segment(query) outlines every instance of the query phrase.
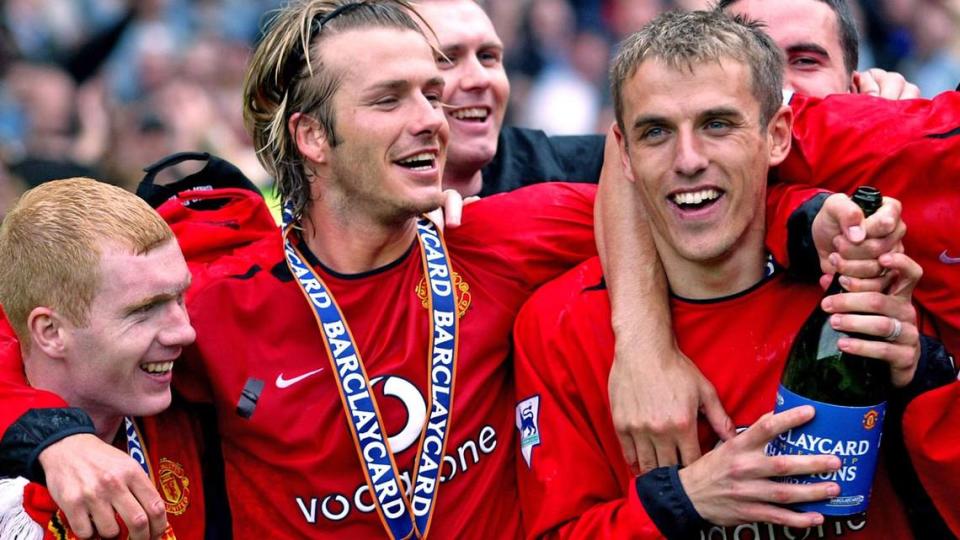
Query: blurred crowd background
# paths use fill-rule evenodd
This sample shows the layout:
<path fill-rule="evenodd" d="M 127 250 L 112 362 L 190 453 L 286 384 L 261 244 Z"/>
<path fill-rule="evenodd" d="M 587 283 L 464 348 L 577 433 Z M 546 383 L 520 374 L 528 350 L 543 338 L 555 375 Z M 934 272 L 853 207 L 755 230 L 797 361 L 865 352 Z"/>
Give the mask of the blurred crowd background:
<path fill-rule="evenodd" d="M 133 189 L 142 175 L 143 167 L 172 152 L 191 150 L 209 151 L 232 161 L 263 187 L 269 186 L 241 122 L 240 89 L 246 63 L 266 14 L 284 0 L 4 0 L 0 14 L 0 219 L 17 193 L 47 179 L 81 175 L 90 176 Z M 607 65 L 617 42 L 665 9 L 703 9 L 708 0 L 486 0 L 485 4 L 507 48 L 505 62 L 513 88 L 507 122 L 557 134 L 602 132 L 612 119 L 606 80 Z M 929 98 L 960 83 L 960 0 L 851 0 L 861 31 L 861 68 L 878 67 L 901 72 Z"/>

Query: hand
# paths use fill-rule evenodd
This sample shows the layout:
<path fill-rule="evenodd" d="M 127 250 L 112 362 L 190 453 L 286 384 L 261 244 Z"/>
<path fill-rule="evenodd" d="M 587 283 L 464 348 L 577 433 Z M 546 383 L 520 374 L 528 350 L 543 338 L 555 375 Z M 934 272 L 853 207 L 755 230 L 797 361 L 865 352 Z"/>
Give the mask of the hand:
<path fill-rule="evenodd" d="M 854 72 L 852 83 L 854 93 L 871 95 L 893 100 L 914 99 L 921 97 L 920 89 L 915 85 L 909 82 L 900 74 L 896 72 L 890 72 L 877 68 L 873 68 L 863 72 Z"/>
<path fill-rule="evenodd" d="M 631 465 L 635 474 L 641 474 L 657 467 L 673 465 L 679 462 L 685 465 L 695 462 L 701 455 L 697 429 L 698 410 L 703 412 L 710 424 L 720 437 L 725 440 L 735 436 L 733 424 L 725 412 L 713 386 L 687 357 L 674 348 L 666 354 L 665 362 L 651 362 L 651 356 L 638 358 L 632 353 L 628 359 L 623 352 L 618 352 L 612 367 L 608 383 L 613 419 L 627 463 Z"/>
<path fill-rule="evenodd" d="M 889 253 L 881 256 L 878 262 L 886 270 L 891 283 L 886 293 L 874 291 L 858 291 L 849 279 L 841 276 L 841 285 L 847 280 L 847 293 L 829 296 L 822 301 L 823 309 L 832 315 L 830 320 L 832 328 L 847 333 L 856 333 L 883 338 L 879 341 L 845 337 L 838 340 L 838 347 L 845 352 L 889 362 L 893 386 L 900 388 L 910 383 L 915 374 L 920 355 L 920 334 L 917 324 L 917 313 L 911 302 L 912 291 L 923 273 L 920 265 L 902 253 Z"/>
<path fill-rule="evenodd" d="M 137 463 L 125 453 L 105 443 L 92 434 L 80 434 L 67 437 L 51 445 L 41 452 L 38 458 L 46 475 L 48 489 L 53 499 L 63 511 L 73 530 L 81 538 L 90 538 L 95 532 L 104 538 L 112 538 L 121 533 L 114 514 L 118 514 L 129 530 L 130 538 L 136 540 L 159 539 L 167 525 L 165 505 L 148 477 Z"/>
<path fill-rule="evenodd" d="M 460 226 L 461 222 L 463 208 L 468 205 L 481 199 L 479 196 L 471 196 L 463 199 L 459 192 L 453 189 L 447 189 L 443 191 L 443 199 L 442 206 L 432 211 L 427 214 L 432 221 L 437 224 L 441 231 L 447 228 L 455 228 Z"/>
<path fill-rule="evenodd" d="M 869 218 L 864 219 L 862 210 L 845 194 L 834 194 L 827 199 L 812 224 L 812 234 L 823 272 L 829 274 L 839 271 L 846 276 L 864 279 L 878 277 L 882 270 L 876 260 L 883 253 L 903 250 L 901 241 L 906 232 L 906 226 L 901 219 L 901 204 L 895 199 L 884 197 L 882 206 Z"/>
<path fill-rule="evenodd" d="M 821 514 L 813 512 L 800 513 L 777 505 L 820 500 L 839 495 L 840 486 L 832 482 L 809 484 L 791 484 L 774 481 L 774 477 L 825 473 L 837 470 L 841 464 L 838 457 L 830 455 L 791 455 L 767 456 L 764 449 L 770 440 L 789 429 L 804 424 L 816 414 L 811 406 L 802 406 L 775 415 L 771 413 L 766 414 L 747 430 L 704 455 L 700 460 L 679 471 L 680 481 L 698 513 L 709 522 L 723 526 L 755 522 L 771 523 L 796 528 L 805 528 L 820 525 L 824 521 Z"/>

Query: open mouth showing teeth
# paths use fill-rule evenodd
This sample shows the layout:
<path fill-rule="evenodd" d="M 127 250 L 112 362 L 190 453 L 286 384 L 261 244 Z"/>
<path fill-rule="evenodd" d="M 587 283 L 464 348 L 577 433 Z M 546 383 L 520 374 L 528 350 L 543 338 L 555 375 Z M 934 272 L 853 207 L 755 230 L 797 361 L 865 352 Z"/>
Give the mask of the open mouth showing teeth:
<path fill-rule="evenodd" d="M 172 370 L 174 362 L 172 360 L 167 362 L 156 362 L 143 364 L 139 366 L 141 370 L 154 375 L 162 375 Z"/>
<path fill-rule="evenodd" d="M 705 190 L 679 193 L 674 194 L 669 197 L 671 201 L 683 210 L 694 210 L 703 208 L 712 204 L 721 197 L 721 192 L 715 189 L 710 188 Z"/>
<path fill-rule="evenodd" d="M 482 122 L 486 120 L 489 115 L 489 110 L 485 108 L 477 107 L 460 109 L 451 112 L 449 115 L 458 120 L 477 122 Z"/>
<path fill-rule="evenodd" d="M 428 152 L 424 152 L 398 161 L 397 163 L 402 166 L 411 170 L 422 171 L 430 170 L 435 167 L 436 160 L 436 156 Z"/>

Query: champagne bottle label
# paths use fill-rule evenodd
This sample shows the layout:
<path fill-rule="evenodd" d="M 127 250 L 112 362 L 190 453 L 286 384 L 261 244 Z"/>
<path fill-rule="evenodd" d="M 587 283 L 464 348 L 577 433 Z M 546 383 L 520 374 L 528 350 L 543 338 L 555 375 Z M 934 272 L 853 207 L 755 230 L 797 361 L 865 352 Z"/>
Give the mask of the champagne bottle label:
<path fill-rule="evenodd" d="M 836 471 L 827 474 L 794 476 L 781 478 L 783 482 L 808 484 L 826 481 L 836 482 L 841 488 L 840 494 L 832 499 L 792 505 L 794 509 L 801 511 L 813 511 L 832 516 L 844 516 L 866 512 L 878 456 L 886 402 L 864 407 L 839 406 L 808 399 L 788 390 L 781 385 L 778 390 L 775 412 L 780 412 L 803 405 L 813 405 L 817 413 L 810 422 L 781 434 L 770 442 L 767 448 L 767 455 L 809 455 L 832 454 L 840 458 L 842 466 Z"/>

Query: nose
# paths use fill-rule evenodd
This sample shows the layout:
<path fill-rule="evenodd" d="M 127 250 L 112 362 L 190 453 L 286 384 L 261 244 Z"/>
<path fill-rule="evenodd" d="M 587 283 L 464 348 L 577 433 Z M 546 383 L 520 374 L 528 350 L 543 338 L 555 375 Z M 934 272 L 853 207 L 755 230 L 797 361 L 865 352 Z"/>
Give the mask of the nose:
<path fill-rule="evenodd" d="M 487 69 L 475 55 L 469 55 L 460 65 L 460 71 L 459 84 L 460 88 L 466 91 L 470 91 L 483 90 L 489 87 L 491 83 L 490 75 Z"/>
<path fill-rule="evenodd" d="M 709 162 L 701 147 L 701 142 L 692 129 L 680 129 L 676 139 L 674 169 L 677 174 L 686 177 L 693 177 L 705 170 Z"/>
<path fill-rule="evenodd" d="M 444 129 L 447 123 L 445 116 L 439 101 L 429 99 L 425 96 L 421 95 L 416 104 L 416 115 L 414 120 L 411 125 L 411 129 L 415 135 L 427 135 L 432 136 Z"/>
<path fill-rule="evenodd" d="M 171 301 L 164 327 L 158 334 L 158 342 L 164 346 L 173 347 L 182 347 L 187 346 L 194 342 L 196 335 L 195 330 L 190 323 L 189 316 L 185 308 L 181 303 Z"/>

